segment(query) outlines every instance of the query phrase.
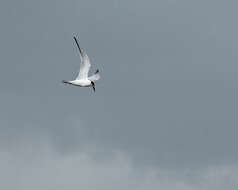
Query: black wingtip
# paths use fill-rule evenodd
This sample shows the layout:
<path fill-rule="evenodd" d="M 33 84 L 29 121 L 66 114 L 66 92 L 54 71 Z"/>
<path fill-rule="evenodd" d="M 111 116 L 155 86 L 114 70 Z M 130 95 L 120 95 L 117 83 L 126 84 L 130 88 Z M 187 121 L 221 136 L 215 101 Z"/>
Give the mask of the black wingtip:
<path fill-rule="evenodd" d="M 73 37 L 79 50 L 81 55 L 82 55 L 82 52 L 83 54 L 81 47 L 80 49 L 79 43 L 76 37 L 74 35 Z"/>
<path fill-rule="evenodd" d="M 99 73 L 99 69 L 97 69 L 95 73 L 95 74 Z"/>

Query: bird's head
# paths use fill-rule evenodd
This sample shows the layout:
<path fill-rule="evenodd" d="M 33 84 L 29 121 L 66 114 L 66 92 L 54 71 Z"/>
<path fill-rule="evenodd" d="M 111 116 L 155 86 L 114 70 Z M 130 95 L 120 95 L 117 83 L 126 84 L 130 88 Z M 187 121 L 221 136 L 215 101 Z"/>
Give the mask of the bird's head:
<path fill-rule="evenodd" d="M 95 84 L 92 80 L 91 83 L 92 88 L 93 86 L 93 90 L 95 93 Z"/>
<path fill-rule="evenodd" d="M 92 80 L 91 82 L 91 86 L 95 86 L 95 84 Z"/>

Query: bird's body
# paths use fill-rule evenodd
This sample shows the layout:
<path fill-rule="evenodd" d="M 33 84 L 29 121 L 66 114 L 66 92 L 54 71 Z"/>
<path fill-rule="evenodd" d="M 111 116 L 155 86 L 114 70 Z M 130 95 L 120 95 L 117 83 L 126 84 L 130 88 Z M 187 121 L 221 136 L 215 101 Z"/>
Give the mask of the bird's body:
<path fill-rule="evenodd" d="M 96 71 L 95 74 L 89 77 L 88 78 L 88 73 L 90 69 L 91 65 L 89 58 L 85 52 L 81 49 L 77 40 L 75 36 L 74 39 L 76 43 L 80 53 L 80 57 L 81 61 L 80 66 L 80 70 L 76 79 L 74 80 L 69 81 L 63 80 L 62 82 L 64 83 L 73 85 L 83 87 L 93 87 L 94 92 L 95 90 L 95 81 L 99 80 L 100 76 L 99 74 L 99 70 Z"/>
<path fill-rule="evenodd" d="M 67 81 L 62 81 L 65 83 L 77 86 L 85 87 L 89 87 L 93 85 L 92 84 L 90 80 L 88 79 L 78 79 L 80 80 L 75 79 L 77 80 Z"/>

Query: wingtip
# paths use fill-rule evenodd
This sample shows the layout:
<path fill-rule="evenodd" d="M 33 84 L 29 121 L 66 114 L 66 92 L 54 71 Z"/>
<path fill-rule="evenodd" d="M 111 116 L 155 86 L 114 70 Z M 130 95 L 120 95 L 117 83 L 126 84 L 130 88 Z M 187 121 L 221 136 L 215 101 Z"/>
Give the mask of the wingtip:
<path fill-rule="evenodd" d="M 73 37 L 75 42 L 78 48 L 81 55 L 83 54 L 83 52 L 79 45 L 79 40 L 77 40 L 77 39 L 74 35 Z"/>
<path fill-rule="evenodd" d="M 97 69 L 95 73 L 95 74 L 99 73 L 99 69 Z"/>

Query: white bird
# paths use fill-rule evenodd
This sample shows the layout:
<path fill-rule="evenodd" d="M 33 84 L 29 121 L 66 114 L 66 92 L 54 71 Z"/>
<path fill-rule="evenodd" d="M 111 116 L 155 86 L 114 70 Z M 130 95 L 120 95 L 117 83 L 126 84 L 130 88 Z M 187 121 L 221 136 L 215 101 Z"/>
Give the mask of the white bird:
<path fill-rule="evenodd" d="M 81 62 L 80 63 L 80 70 L 76 79 L 75 80 L 69 81 L 63 80 L 62 82 L 64 83 L 73 85 L 83 87 L 93 87 L 94 93 L 95 91 L 95 82 L 100 79 L 99 70 L 97 69 L 95 73 L 92 76 L 88 77 L 88 75 L 91 65 L 89 58 L 85 52 L 84 52 L 82 48 L 80 48 L 79 44 L 75 36 L 74 39 L 78 48 L 79 49 Z"/>

